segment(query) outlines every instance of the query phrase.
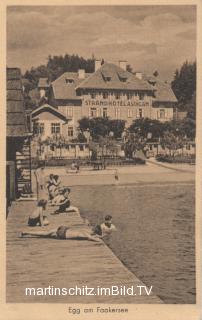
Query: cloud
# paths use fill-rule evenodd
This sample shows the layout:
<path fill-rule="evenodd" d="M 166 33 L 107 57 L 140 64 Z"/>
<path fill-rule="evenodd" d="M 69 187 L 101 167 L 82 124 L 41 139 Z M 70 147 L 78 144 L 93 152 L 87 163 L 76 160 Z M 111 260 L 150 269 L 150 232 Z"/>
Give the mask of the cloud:
<path fill-rule="evenodd" d="M 176 35 L 177 37 L 187 40 L 195 40 L 196 38 L 196 30 L 192 28 L 193 29 L 190 29 L 186 31 L 181 32 Z"/>
<path fill-rule="evenodd" d="M 51 7 L 26 6 L 24 7 L 10 7 L 8 11 L 7 22 L 7 48 L 8 63 L 12 62 L 24 69 L 29 68 L 33 65 L 37 66 L 45 62 L 48 55 L 69 53 L 70 54 L 75 53 L 88 58 L 93 52 L 99 57 L 103 57 L 107 60 L 120 59 L 127 59 L 129 63 L 139 69 L 152 64 L 158 69 L 167 70 L 167 75 L 171 74 L 170 68 L 180 63 L 189 58 L 195 59 L 195 6 L 129 6 L 69 6 L 61 7 L 57 6 Z"/>

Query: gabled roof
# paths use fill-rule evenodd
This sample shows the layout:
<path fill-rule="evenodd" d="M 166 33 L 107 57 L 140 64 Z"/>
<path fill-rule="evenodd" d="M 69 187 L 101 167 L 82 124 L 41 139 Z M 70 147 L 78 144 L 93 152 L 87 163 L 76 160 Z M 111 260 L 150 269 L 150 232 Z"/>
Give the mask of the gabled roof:
<path fill-rule="evenodd" d="M 138 79 L 135 75 L 129 72 L 124 70 L 118 66 L 114 64 L 110 63 L 104 63 L 98 70 L 89 77 L 81 82 L 77 87 L 78 90 L 78 88 L 99 89 L 107 89 L 130 90 L 136 90 L 153 91 L 153 88 L 149 85 L 147 81 Z M 112 79 L 109 81 L 105 81 L 105 77 L 109 77 Z M 121 81 L 121 78 L 126 79 L 126 81 Z"/>
<path fill-rule="evenodd" d="M 49 83 L 48 78 L 39 78 L 38 87 L 39 88 L 48 88 L 50 86 Z"/>
<path fill-rule="evenodd" d="M 169 83 L 166 83 L 156 77 L 143 74 L 143 79 L 144 79 L 150 83 L 151 83 L 155 91 L 154 90 L 154 94 L 155 98 L 154 101 L 159 102 L 177 102 L 176 96 L 175 95 Z"/>
<path fill-rule="evenodd" d="M 25 137 L 29 135 L 26 125 L 25 110 L 23 92 L 22 88 L 21 73 L 19 68 L 7 68 L 7 134 L 6 132 L 7 137 Z"/>
<path fill-rule="evenodd" d="M 65 121 L 65 122 L 72 119 L 73 118 L 67 117 L 61 112 L 57 109 L 53 107 L 48 104 L 45 104 L 32 111 L 32 118 L 33 118 L 40 114 L 41 113 L 45 112 L 49 112 L 53 114 L 59 118 Z"/>
<path fill-rule="evenodd" d="M 79 73 L 71 72 L 66 72 L 63 74 L 58 78 L 54 81 L 53 81 L 51 85 L 53 90 L 54 98 L 54 99 L 59 100 L 81 100 L 81 98 L 80 97 L 76 95 L 76 87 L 85 79 L 79 79 L 78 74 Z M 66 83 L 66 79 L 72 79 L 73 81 L 73 83 Z M 85 73 L 85 78 L 87 78 L 92 74 L 87 73 Z"/>

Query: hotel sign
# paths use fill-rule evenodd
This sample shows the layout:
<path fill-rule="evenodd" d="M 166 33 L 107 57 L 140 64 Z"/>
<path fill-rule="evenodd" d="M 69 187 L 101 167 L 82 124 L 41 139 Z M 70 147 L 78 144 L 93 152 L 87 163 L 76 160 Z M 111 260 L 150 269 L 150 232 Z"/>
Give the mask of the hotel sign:
<path fill-rule="evenodd" d="M 84 100 L 84 105 L 87 106 L 92 106 L 108 107 L 112 106 L 117 107 L 125 107 L 123 106 L 130 107 L 128 106 L 141 107 L 150 106 L 150 103 L 147 101 L 135 101 L 127 100 L 129 101 L 121 100 L 116 100 L 110 101 L 106 100 L 88 99 L 90 100 Z"/>

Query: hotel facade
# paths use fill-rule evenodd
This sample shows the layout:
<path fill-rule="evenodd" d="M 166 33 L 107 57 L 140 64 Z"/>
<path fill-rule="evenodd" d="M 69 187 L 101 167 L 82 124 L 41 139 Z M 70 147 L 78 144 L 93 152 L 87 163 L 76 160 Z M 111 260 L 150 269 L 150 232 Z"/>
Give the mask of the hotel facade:
<path fill-rule="evenodd" d="M 78 133 L 78 121 L 84 117 L 92 118 L 101 117 L 108 117 L 111 119 L 120 119 L 126 121 L 126 127 L 129 127 L 135 119 L 148 118 L 164 122 L 172 120 L 177 100 L 169 84 L 160 81 L 155 77 L 150 77 L 140 72 L 131 73 L 126 70 L 126 61 L 119 61 L 119 65 L 108 63 L 101 65 L 101 61 L 97 60 L 95 63 L 95 72 L 90 74 L 85 72 L 85 70 L 78 70 L 78 72 L 67 72 L 62 75 L 51 83 L 47 91 L 49 105 L 54 107 L 69 120 L 63 125 L 63 129 L 59 129 L 60 126 L 58 121 L 58 133 L 61 133 L 70 139 L 76 137 Z"/>

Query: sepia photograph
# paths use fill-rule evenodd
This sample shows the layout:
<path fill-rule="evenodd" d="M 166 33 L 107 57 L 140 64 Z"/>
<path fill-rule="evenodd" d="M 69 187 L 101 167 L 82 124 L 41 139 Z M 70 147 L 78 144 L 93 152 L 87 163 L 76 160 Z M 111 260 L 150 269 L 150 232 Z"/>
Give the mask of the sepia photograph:
<path fill-rule="evenodd" d="M 54 303 L 69 304 L 68 315 L 80 314 L 81 310 L 71 304 L 97 304 L 86 312 L 104 316 L 114 313 L 126 316 L 130 304 L 160 304 L 195 305 L 198 298 L 196 292 L 196 203 L 195 173 L 196 161 L 196 139 L 197 5 L 75 5 L 9 5 L 6 9 L 6 167 L 6 303 Z"/>

